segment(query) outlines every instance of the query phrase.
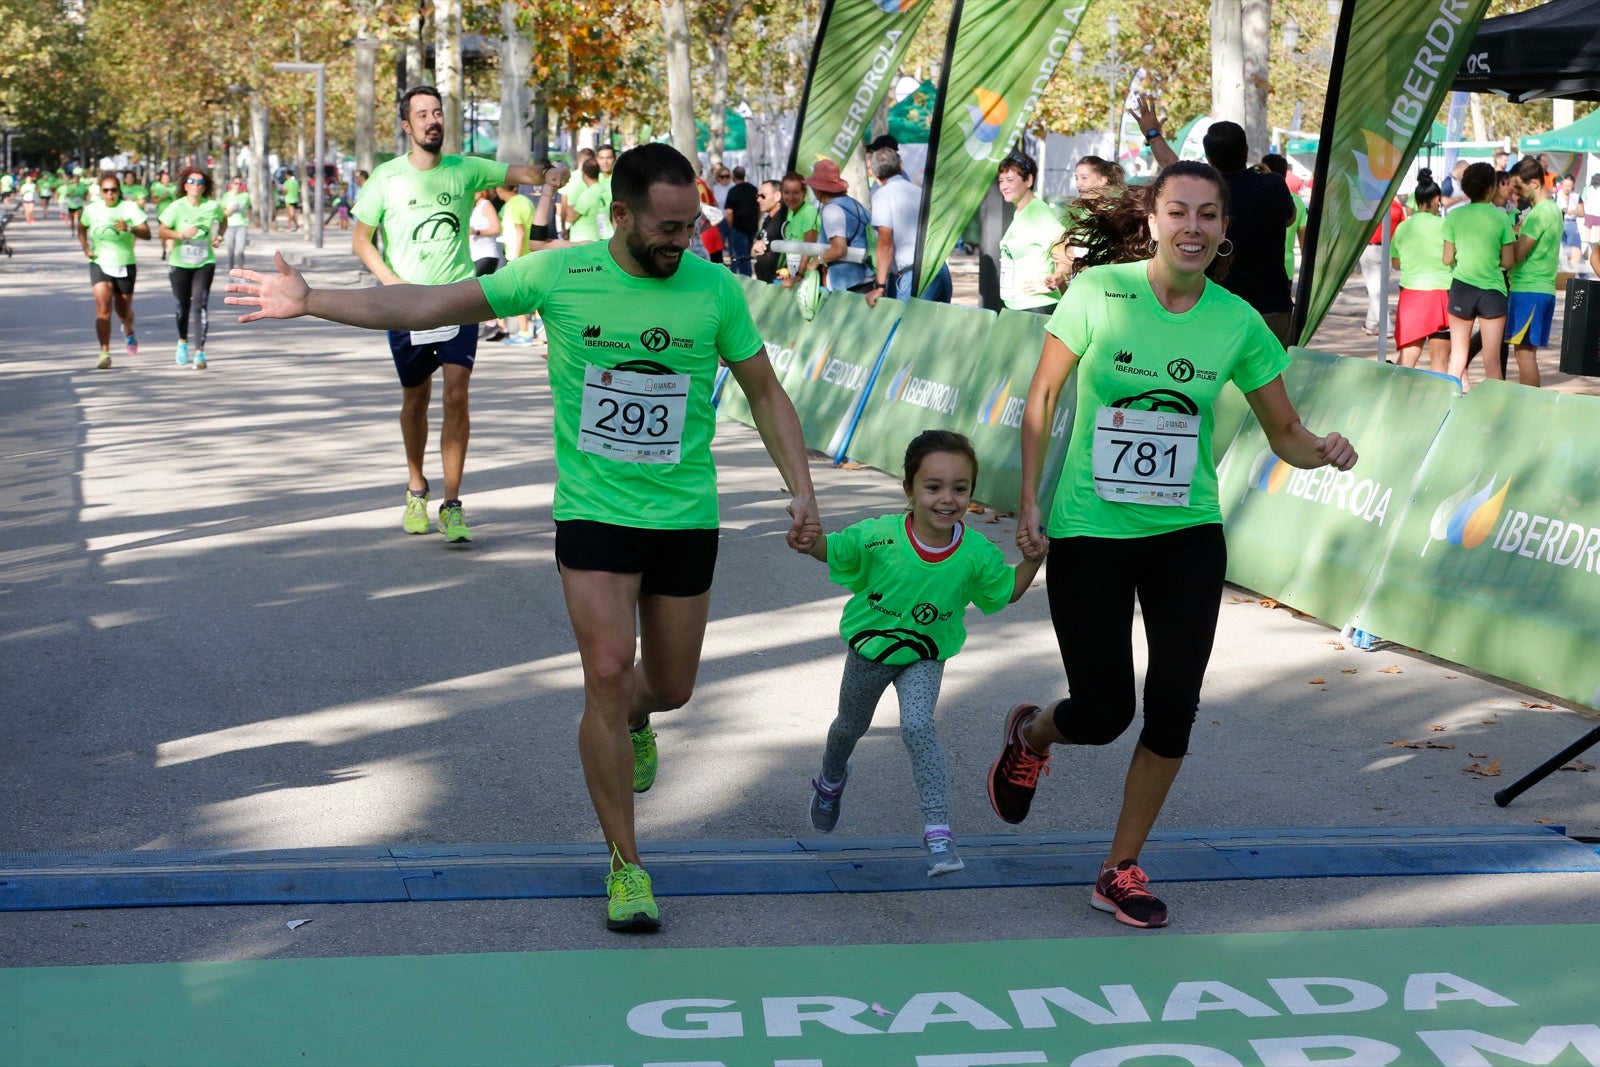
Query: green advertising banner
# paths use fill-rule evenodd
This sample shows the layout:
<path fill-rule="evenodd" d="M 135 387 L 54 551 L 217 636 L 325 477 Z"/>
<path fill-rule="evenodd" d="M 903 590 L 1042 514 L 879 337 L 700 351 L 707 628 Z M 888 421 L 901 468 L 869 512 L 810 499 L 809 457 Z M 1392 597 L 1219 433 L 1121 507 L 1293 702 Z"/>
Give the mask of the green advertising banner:
<path fill-rule="evenodd" d="M 1362 630 L 1582 704 L 1600 707 L 1600 478 L 1600 399 L 1549 392 L 1489 380 L 1455 401 L 1451 414 L 1417 476 L 1414 502 L 1395 518 L 1384 561 L 1353 620 Z"/>
<path fill-rule="evenodd" d="M 1341 12 L 1309 214 L 1305 252 L 1312 269 L 1302 271 L 1296 300 L 1294 336 L 1304 341 L 1312 336 L 1355 266 L 1422 143 L 1429 138 L 1433 123 L 1490 0 L 1345 0 Z"/>
<path fill-rule="evenodd" d="M 985 388 L 991 388 L 997 372 L 989 365 L 990 339 L 997 315 L 987 310 L 914 300 L 903 306 L 903 313 L 849 447 L 849 457 L 900 477 L 906 445 L 918 434 L 928 428 L 948 428 L 965 432 L 974 425 Z"/>
<path fill-rule="evenodd" d="M 805 319 L 793 291 L 776 284 L 753 284 L 746 287 L 747 304 L 779 381 L 788 389 L 800 372 L 812 344 L 825 345 L 829 339 L 821 326 L 820 310 L 817 318 Z M 754 426 L 753 418 L 744 395 L 730 374 L 720 391 L 718 403 L 718 416 Z M 830 294 L 824 294 L 822 305 L 828 304 Z"/>
<path fill-rule="evenodd" d="M 824 294 L 816 318 L 796 331 L 774 323 L 773 328 L 760 327 L 781 382 L 798 412 L 807 447 L 833 455 L 837 451 L 879 357 L 905 305 L 897 301 L 883 300 L 871 309 L 860 295 L 847 293 Z M 720 410 L 728 417 L 750 424 L 749 407 L 735 381 L 725 384 Z M 779 292 L 787 294 L 780 286 L 767 286 Z"/>
<path fill-rule="evenodd" d="M 921 293 L 950 254 L 996 176 L 997 167 L 1030 124 L 1039 99 L 1066 53 L 1090 0 L 1034 0 L 1025 4 L 1012 0 L 956 0 L 942 69 L 924 178 L 921 217 L 924 223 L 916 248 L 915 291 Z"/>
<path fill-rule="evenodd" d="M 875 114 L 900 71 L 901 59 L 933 0 L 825 0 L 803 94 L 789 168 L 808 175 L 818 155 L 843 163 L 863 140 Z"/>
<path fill-rule="evenodd" d="M 1219 465 L 1219 495 L 1228 536 L 1228 581 L 1269 595 L 1336 626 L 1350 620 L 1412 493 L 1414 480 L 1450 411 L 1455 387 L 1442 377 L 1389 364 L 1297 349 L 1283 379 L 1303 423 L 1317 435 L 1337 430 L 1351 440 L 1361 457 L 1353 471 L 1341 472 L 1329 467 L 1302 471 L 1273 454 L 1259 425 L 1251 415 Z"/>
<path fill-rule="evenodd" d="M 88 1064 L 238 1065 L 461 1064 L 542 1067 L 978 1067 L 1011 1063 L 1087 1067 L 1355 1064 L 1380 1065 L 1600 1064 L 1600 926 L 1578 924 L 1095 938 L 952 944 L 576 951 L 40 968 L 0 970 L 0 995 L 7 1005 L 0 1059 L 40 1067 Z"/>

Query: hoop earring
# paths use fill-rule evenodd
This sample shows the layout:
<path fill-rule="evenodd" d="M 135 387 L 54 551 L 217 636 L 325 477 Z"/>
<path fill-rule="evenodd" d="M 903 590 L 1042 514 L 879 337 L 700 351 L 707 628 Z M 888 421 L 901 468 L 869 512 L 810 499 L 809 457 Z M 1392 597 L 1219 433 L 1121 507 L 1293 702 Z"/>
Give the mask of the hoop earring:
<path fill-rule="evenodd" d="M 1159 248 L 1159 242 L 1154 238 L 1150 238 L 1148 245 L 1149 250 L 1153 255 Z"/>
<path fill-rule="evenodd" d="M 1224 238 L 1224 241 L 1219 244 L 1217 250 L 1217 255 L 1225 258 L 1232 255 L 1234 250 L 1233 242 L 1229 238 Z M 1223 249 L 1223 245 L 1227 246 L 1226 250 Z"/>

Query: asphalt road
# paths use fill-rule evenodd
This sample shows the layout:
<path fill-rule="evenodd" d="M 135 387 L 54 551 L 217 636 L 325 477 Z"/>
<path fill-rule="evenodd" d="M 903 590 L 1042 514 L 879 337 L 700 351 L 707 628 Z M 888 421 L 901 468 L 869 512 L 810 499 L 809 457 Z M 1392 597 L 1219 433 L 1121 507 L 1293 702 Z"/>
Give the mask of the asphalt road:
<path fill-rule="evenodd" d="M 398 391 L 382 336 L 308 321 L 238 326 L 215 292 L 206 373 L 174 366 L 172 304 L 163 268 L 144 246 L 136 304 L 142 354 L 95 371 L 91 297 L 81 254 L 56 221 L 11 229 L 16 258 L 0 261 L 0 674 L 10 695 L 0 729 L 0 853 L 488 842 L 590 842 L 596 834 L 575 751 L 581 681 L 552 558 L 550 405 L 540 348 L 483 350 L 473 382 L 474 432 L 464 496 L 475 539 L 465 550 L 399 531 L 404 472 L 396 423 Z M 1229 589 L 1191 757 L 1162 818 L 1161 829 L 1561 824 L 1577 835 L 1600 835 L 1600 773 L 1558 773 L 1504 810 L 1491 792 L 1596 725 L 1590 716 L 1404 649 L 1352 650 L 1328 626 Z M 660 718 L 662 776 L 638 807 L 642 841 L 806 836 L 805 806 L 832 711 L 842 653 L 836 627 L 844 598 L 818 563 L 784 549 L 783 490 L 753 431 L 723 423 L 717 443 L 725 529 L 700 685 L 688 708 Z M 0 912 L 0 966 L 618 947 L 593 899 Z M 1070 887 L 847 895 L 682 897 L 667 900 L 657 948 L 1139 936 L 1085 907 L 1086 890 Z M 1109 831 L 1132 736 L 1103 751 L 1061 753 L 1026 825 L 1012 832 L 990 813 L 982 784 L 1009 706 L 1063 692 L 1040 576 L 1034 592 L 996 618 L 974 618 L 970 645 L 948 669 L 938 723 L 950 758 L 956 833 Z M 1166 888 L 1177 931 L 1199 933 L 1600 921 L 1600 874 L 1503 874 L 1417 879 L 1348 878 L 1186 883 Z M 917 837 L 921 824 L 891 701 L 859 749 L 839 835 Z M 903 505 L 895 478 L 816 463 L 812 469 L 829 529 Z M 351 261 L 330 250 L 311 273 L 325 285 L 358 285 Z M 1016 557 L 1010 521 L 981 514 L 973 526 Z M 1492 758 L 1506 771 L 1499 779 L 1464 772 Z M 1396 748 L 1404 740 L 1432 740 L 1455 748 Z"/>

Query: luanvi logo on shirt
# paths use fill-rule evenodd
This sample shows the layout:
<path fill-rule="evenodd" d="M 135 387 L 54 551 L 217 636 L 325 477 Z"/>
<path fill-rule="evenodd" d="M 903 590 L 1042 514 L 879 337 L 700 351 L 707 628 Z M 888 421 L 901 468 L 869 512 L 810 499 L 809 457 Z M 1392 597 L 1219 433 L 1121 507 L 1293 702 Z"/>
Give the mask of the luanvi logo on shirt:
<path fill-rule="evenodd" d="M 435 241 L 441 239 L 441 231 L 446 231 L 443 236 L 451 240 L 459 235 L 461 222 L 454 214 L 447 212 L 436 212 L 425 219 L 414 228 L 411 235 L 412 241 Z"/>
<path fill-rule="evenodd" d="M 1108 298 L 1134 300 L 1138 299 L 1137 294 L 1128 292 L 1105 291 L 1104 296 Z"/>

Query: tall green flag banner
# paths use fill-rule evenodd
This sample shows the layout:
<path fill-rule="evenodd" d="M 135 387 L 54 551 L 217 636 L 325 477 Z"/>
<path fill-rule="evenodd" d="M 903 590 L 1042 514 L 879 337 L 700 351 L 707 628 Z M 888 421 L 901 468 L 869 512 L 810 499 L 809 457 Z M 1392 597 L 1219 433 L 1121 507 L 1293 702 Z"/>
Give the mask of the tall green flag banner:
<path fill-rule="evenodd" d="M 1304 471 L 1274 455 L 1258 422 L 1249 416 L 1219 465 L 1219 493 L 1228 537 L 1228 581 L 1271 596 L 1337 626 L 1351 619 L 1382 556 L 1384 546 L 1411 497 L 1416 474 L 1451 410 L 1454 384 L 1440 376 L 1376 362 L 1297 349 L 1283 380 L 1305 423 L 1320 432 L 1336 430 L 1351 438 L 1361 454 L 1357 467 L 1345 473 L 1328 466 Z"/>
<path fill-rule="evenodd" d="M 914 291 L 921 293 L 949 255 L 997 174 L 997 167 L 1030 124 L 1040 98 L 1065 54 L 1091 0 L 955 0 L 940 80 L 923 185 L 921 216 L 923 223 L 917 243 Z"/>
<path fill-rule="evenodd" d="M 843 163 L 860 142 L 899 72 L 902 58 L 933 0 L 825 0 L 801 102 L 789 168 L 808 175 L 817 156 L 826 156 Z"/>
<path fill-rule="evenodd" d="M 1340 15 L 1306 233 L 1305 260 L 1312 268 L 1302 271 L 1296 296 L 1292 336 L 1304 343 L 1320 324 L 1380 222 L 1381 212 L 1396 194 L 1409 165 L 1429 133 L 1490 0 L 1345 0 Z"/>
<path fill-rule="evenodd" d="M 1435 444 L 1418 471 L 1413 501 L 1395 523 L 1380 567 L 1353 620 L 1365 631 L 1582 704 L 1600 706 L 1600 485 L 1593 473 L 1600 468 L 1600 400 L 1488 381 L 1456 400 Z"/>

